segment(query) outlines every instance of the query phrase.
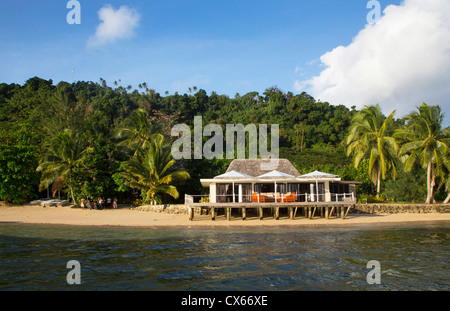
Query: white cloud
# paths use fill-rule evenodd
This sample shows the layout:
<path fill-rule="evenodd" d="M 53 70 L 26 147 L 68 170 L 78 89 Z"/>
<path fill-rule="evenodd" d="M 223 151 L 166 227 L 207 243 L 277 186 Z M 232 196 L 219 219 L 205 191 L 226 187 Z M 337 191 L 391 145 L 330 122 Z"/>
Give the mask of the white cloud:
<path fill-rule="evenodd" d="M 318 100 L 327 101 L 335 105 L 341 104 L 350 107 L 354 105 L 359 109 L 366 105 L 380 104 L 385 115 L 397 109 L 396 117 L 401 117 L 416 109 L 422 102 L 432 105 L 440 105 L 447 113 L 446 120 L 450 119 L 450 0 L 406 0 L 399 6 L 391 5 L 386 8 L 379 22 L 374 25 L 366 25 L 348 46 L 340 46 L 319 58 L 326 68 L 318 75 L 307 81 L 295 81 L 294 88 L 298 91 L 307 91 Z"/>
<path fill-rule="evenodd" d="M 116 40 L 129 38 L 133 36 L 135 28 L 139 25 L 140 15 L 133 9 L 126 6 L 122 6 L 116 10 L 108 4 L 98 11 L 98 15 L 101 22 L 97 27 L 96 32 L 92 37 L 90 37 L 87 44 L 92 47 L 102 46 L 109 43 L 115 42 Z"/>

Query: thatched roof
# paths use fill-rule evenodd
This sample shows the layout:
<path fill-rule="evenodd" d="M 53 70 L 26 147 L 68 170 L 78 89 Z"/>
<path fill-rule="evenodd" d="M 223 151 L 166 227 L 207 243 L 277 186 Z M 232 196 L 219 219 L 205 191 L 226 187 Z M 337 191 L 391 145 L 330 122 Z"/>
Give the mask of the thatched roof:
<path fill-rule="evenodd" d="M 274 169 L 283 173 L 291 175 L 297 177 L 301 175 L 299 172 L 292 164 L 288 159 L 278 159 L 278 167 L 267 170 L 262 170 L 262 163 L 269 163 L 270 160 L 262 159 L 234 159 L 231 163 L 227 170 L 227 172 L 235 171 L 241 173 L 254 177 L 262 175 L 270 172 L 274 170 Z"/>

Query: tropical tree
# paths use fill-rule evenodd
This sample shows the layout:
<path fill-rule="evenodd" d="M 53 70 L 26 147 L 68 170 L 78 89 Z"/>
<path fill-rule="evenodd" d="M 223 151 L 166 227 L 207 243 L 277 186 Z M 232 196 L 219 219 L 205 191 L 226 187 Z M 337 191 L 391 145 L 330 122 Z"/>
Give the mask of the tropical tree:
<path fill-rule="evenodd" d="M 56 192 L 61 190 L 66 184 L 69 188 L 74 205 L 76 203 L 73 187 L 74 169 L 77 165 L 81 164 L 83 153 L 90 152 L 90 148 L 84 149 L 74 133 L 70 130 L 66 129 L 65 131 L 59 133 L 52 139 L 47 142 L 44 146 L 44 153 L 39 162 L 39 165 L 36 170 L 42 173 L 39 188 L 40 192 L 46 189 L 52 184 L 52 195 L 54 196 Z"/>
<path fill-rule="evenodd" d="M 0 128 L 0 200 L 4 200 L 16 204 L 22 203 L 28 199 L 36 196 L 36 188 L 39 182 L 39 175 L 35 170 L 38 160 L 40 145 L 40 135 L 35 131 L 33 126 L 29 125 L 25 125 L 16 130 L 8 132 Z"/>
<path fill-rule="evenodd" d="M 406 122 L 406 126 L 396 131 L 396 135 L 402 144 L 399 154 L 405 165 L 405 171 L 410 173 L 415 163 L 419 163 L 423 168 L 427 170 L 427 195 L 426 204 L 434 203 L 434 188 L 436 184 L 436 177 L 444 178 L 445 167 L 449 168 L 449 161 L 448 156 L 450 139 L 448 133 L 442 130 L 443 115 L 439 106 L 429 106 L 424 103 L 418 108 L 418 112 L 415 112 L 405 117 Z"/>
<path fill-rule="evenodd" d="M 132 150 L 136 150 L 140 148 L 147 148 L 149 143 L 156 137 L 161 135 L 152 133 L 152 126 L 149 115 L 142 109 L 136 109 L 131 113 L 129 117 L 122 122 L 118 127 L 116 131 L 116 137 L 122 141 L 118 144 L 126 146 Z"/>
<path fill-rule="evenodd" d="M 145 194 L 145 202 L 151 201 L 155 203 L 155 199 L 158 194 L 167 194 L 176 199 L 180 196 L 176 188 L 172 183 L 177 180 L 185 180 L 190 178 L 189 173 L 184 169 L 175 167 L 176 162 L 171 155 L 171 150 L 170 146 L 164 144 L 164 140 L 163 136 L 155 136 L 143 147 L 138 149 L 134 156 L 126 163 L 127 170 L 121 174 L 127 181 L 127 186 L 139 189 Z"/>
<path fill-rule="evenodd" d="M 397 173 L 397 169 L 396 160 L 398 148 L 396 141 L 392 136 L 394 131 L 394 124 L 393 119 L 394 111 L 386 118 L 382 113 L 379 104 L 375 106 L 367 106 L 353 117 L 346 140 L 347 150 L 347 156 L 353 155 L 353 163 L 356 168 L 365 157 L 369 160 L 368 170 L 371 180 L 377 187 L 377 197 L 380 197 L 381 187 L 381 180 L 384 180 L 389 172 L 395 180 Z"/>

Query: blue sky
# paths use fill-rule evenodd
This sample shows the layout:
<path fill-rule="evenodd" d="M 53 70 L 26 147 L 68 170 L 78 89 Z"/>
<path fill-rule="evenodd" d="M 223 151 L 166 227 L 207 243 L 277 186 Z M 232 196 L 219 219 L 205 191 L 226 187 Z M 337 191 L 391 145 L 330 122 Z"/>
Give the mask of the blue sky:
<path fill-rule="evenodd" d="M 67 0 L 3 0 L 0 5 L 0 82 L 22 84 L 29 78 L 35 76 L 53 80 L 55 84 L 61 81 L 81 80 L 98 82 L 101 77 L 110 85 L 120 79 L 123 86 L 132 85 L 135 89 L 139 83 L 146 82 L 149 86 L 162 94 L 166 91 L 184 93 L 193 86 L 233 97 L 237 93 L 242 95 L 252 91 L 263 92 L 266 88 L 276 85 L 285 92 L 291 91 L 295 94 L 307 91 L 318 99 L 327 100 L 332 104 L 341 104 L 342 96 L 332 95 L 322 86 L 326 83 L 339 86 L 339 79 L 352 64 L 339 67 L 335 63 L 344 64 L 353 58 L 349 56 L 328 55 L 329 62 L 326 66 L 320 58 L 340 46 L 346 48 L 346 55 L 350 55 L 350 50 L 359 46 L 354 42 L 361 32 L 369 31 L 366 18 L 371 9 L 367 9 L 368 0 L 265 1 L 205 0 L 180 1 L 81 0 L 81 24 L 69 25 L 65 19 L 70 10 L 66 8 Z M 109 8 L 111 15 L 122 7 L 130 14 L 133 25 L 125 24 L 114 25 L 117 18 L 112 17 L 111 26 L 109 40 L 103 40 L 98 27 L 102 22 L 99 15 L 101 9 Z M 380 0 L 382 11 L 392 4 L 398 9 L 403 2 L 399 0 Z M 402 94 L 395 98 L 398 105 L 409 106 L 412 111 L 423 99 L 418 97 L 416 102 L 398 101 Z M 356 102 L 367 103 L 359 99 L 360 93 L 349 96 L 353 101 L 342 103 L 350 107 Z M 387 25 L 390 15 L 400 14 L 409 8 L 405 5 L 404 10 L 385 12 Z M 443 105 L 439 100 L 449 103 L 448 92 L 444 92 L 438 101 L 429 103 Z M 401 81 L 393 81 L 395 90 L 409 88 Z M 339 73 L 326 71 L 327 66 L 332 68 L 341 68 Z M 385 98 L 370 98 L 366 101 L 379 101 L 382 105 Z M 376 25 L 379 37 L 383 37 L 382 26 Z M 419 0 L 405 0 L 412 8 Z M 431 81 L 435 76 L 431 75 L 426 81 Z M 352 92 L 343 87 L 342 92 Z M 124 34 L 115 36 L 122 29 Z M 403 82 L 408 79 L 398 77 Z M 408 22 L 402 19 L 397 23 Z M 418 61 L 414 58 L 411 65 Z M 390 108 L 391 104 L 382 107 Z"/>

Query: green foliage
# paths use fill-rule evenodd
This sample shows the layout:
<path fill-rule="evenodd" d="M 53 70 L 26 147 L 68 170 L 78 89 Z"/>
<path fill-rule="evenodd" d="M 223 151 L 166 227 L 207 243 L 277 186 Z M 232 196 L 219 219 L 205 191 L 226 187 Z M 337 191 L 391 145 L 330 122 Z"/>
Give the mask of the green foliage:
<path fill-rule="evenodd" d="M 426 180 L 426 171 L 422 168 L 417 166 L 407 174 L 402 168 L 399 172 L 398 178 L 394 181 L 390 180 L 386 182 L 385 196 L 390 199 L 397 202 L 424 202 L 427 195 Z"/>
<path fill-rule="evenodd" d="M 35 198 L 40 175 L 33 169 L 37 166 L 38 156 L 38 138 L 31 128 L 21 128 L 18 132 L 8 133 L 4 131 L 0 132 L 1 137 L 0 142 L 0 199 L 16 204 L 20 204 L 31 198 Z"/>
<path fill-rule="evenodd" d="M 394 122 L 393 117 L 395 110 L 387 118 L 382 114 L 380 106 L 367 106 L 353 117 L 352 121 L 346 141 L 348 155 L 352 155 L 354 166 L 357 167 L 363 158 L 369 159 L 369 163 L 368 172 L 373 183 L 377 185 L 377 195 L 379 198 L 381 191 L 381 179 L 385 180 L 389 172 L 395 180 L 397 173 L 397 158 L 398 146 L 396 140 L 392 137 L 394 132 Z"/>
<path fill-rule="evenodd" d="M 77 135 L 72 130 L 66 130 L 57 134 L 56 135 L 44 143 L 44 153 L 39 161 L 39 165 L 35 171 L 42 172 L 39 190 L 44 190 L 51 186 L 52 186 L 52 195 L 54 196 L 57 191 L 61 191 L 65 187 L 69 187 L 71 196 L 74 205 L 76 202 L 74 191 L 76 173 L 73 171 L 83 163 L 83 154 L 91 152 L 90 148 L 84 149 Z"/>
<path fill-rule="evenodd" d="M 188 172 L 182 168 L 176 168 L 176 163 L 171 154 L 170 146 L 164 144 L 164 140 L 162 136 L 156 136 L 145 144 L 143 148 L 140 147 L 128 161 L 126 171 L 121 174 L 127 181 L 126 185 L 141 190 L 141 194 L 145 202 L 161 202 L 160 195 L 168 194 L 175 199 L 178 199 L 179 193 L 176 188 L 172 183 L 177 180 L 185 180 L 190 178 Z"/>
<path fill-rule="evenodd" d="M 426 203 L 434 203 L 434 188 L 436 184 L 436 178 L 439 177 L 444 180 L 446 179 L 445 173 L 450 167 L 449 153 L 450 137 L 447 131 L 442 130 L 443 115 L 439 106 L 429 106 L 424 103 L 418 108 L 418 111 L 413 113 L 406 117 L 406 126 L 398 130 L 396 134 L 402 145 L 399 154 L 403 159 L 406 172 L 411 172 L 417 163 L 427 170 L 427 194 Z"/>
<path fill-rule="evenodd" d="M 382 197 L 378 197 L 374 195 L 364 194 L 358 197 L 358 203 L 362 204 L 369 203 L 384 203 L 385 201 L 386 200 Z"/>
<path fill-rule="evenodd" d="M 119 155 L 116 145 L 103 141 L 97 141 L 90 151 L 82 155 L 81 160 L 74 170 L 74 190 L 78 202 L 82 197 L 96 199 L 101 196 L 113 197 L 118 193 L 128 190 L 124 184 L 124 180 L 118 177 L 123 166 L 118 159 Z"/>
<path fill-rule="evenodd" d="M 380 187 L 379 192 L 399 200 L 416 200 L 412 193 L 403 197 L 393 195 L 389 191 L 398 187 L 400 192 L 414 176 L 419 177 L 421 169 L 414 168 L 405 174 L 397 170 L 395 142 L 401 146 L 408 142 L 423 140 L 405 133 L 392 139 L 392 128 L 410 128 L 413 132 L 421 130 L 419 126 L 411 126 L 412 119 L 394 120 L 392 116 L 384 117 L 380 110 L 371 116 L 378 121 L 370 128 L 360 112 L 318 101 L 304 92 L 300 94 L 286 93 L 276 87 L 270 87 L 262 93 L 251 92 L 232 98 L 192 87 L 188 93 L 162 96 L 143 82 L 137 90 L 116 83 L 111 87 L 102 79 L 97 83 L 80 81 L 70 84 L 65 81 L 53 86 L 53 81 L 33 77 L 23 85 L 0 83 L 0 173 L 2 180 L 0 187 L 0 198 L 10 201 L 19 202 L 36 197 L 39 193 L 38 184 L 41 176 L 41 190 L 51 185 L 53 192 L 60 190 L 72 194 L 74 198 L 123 195 L 124 200 L 133 201 L 140 196 L 122 173 L 132 169 L 129 159 L 136 155 L 137 146 L 150 148 L 142 143 L 164 136 L 164 141 L 169 144 L 173 139 L 170 135 L 170 130 L 175 123 L 185 123 L 193 128 L 194 115 L 203 116 L 203 124 L 216 123 L 224 128 L 226 124 L 280 124 L 280 156 L 289 159 L 301 173 L 307 173 L 316 169 L 339 175 L 343 179 L 364 182 L 357 187 L 358 194 L 373 195 L 375 190 L 370 178 L 380 171 L 386 180 Z M 200 185 L 200 178 L 212 177 L 224 173 L 231 160 L 201 160 L 179 160 L 171 168 L 186 170 L 192 178 L 188 181 L 184 180 L 172 181 L 171 185 L 176 187 L 180 198 L 184 193 L 201 194 L 208 190 Z M 436 185 L 440 192 L 437 199 L 446 193 L 449 171 L 447 166 L 448 158 L 444 153 L 449 131 L 441 131 L 444 145 L 436 147 L 443 154 L 435 161 Z M 354 159 L 359 164 L 356 168 L 344 149 L 351 141 Z M 68 140 L 57 143 L 54 138 L 67 132 L 71 133 L 71 144 Z M 154 195 L 154 200 L 167 202 L 169 196 L 157 191 Z M 403 148 L 404 155 L 412 155 L 413 144 Z M 439 120 L 442 116 L 431 111 L 430 119 Z M 424 187 L 422 176 L 416 183 L 419 189 Z M 150 158 L 141 157 L 137 160 L 142 164 Z M 397 171 L 400 181 L 392 181 Z M 38 159 L 43 159 L 38 173 Z M 432 159 L 431 153 L 426 154 L 425 159 Z M 346 141 L 349 132 L 353 138 Z"/>

